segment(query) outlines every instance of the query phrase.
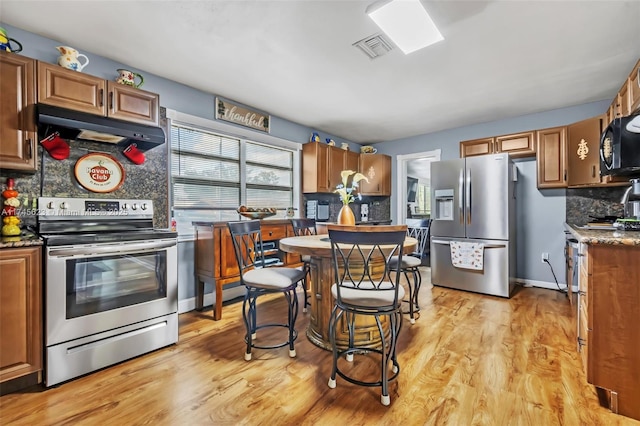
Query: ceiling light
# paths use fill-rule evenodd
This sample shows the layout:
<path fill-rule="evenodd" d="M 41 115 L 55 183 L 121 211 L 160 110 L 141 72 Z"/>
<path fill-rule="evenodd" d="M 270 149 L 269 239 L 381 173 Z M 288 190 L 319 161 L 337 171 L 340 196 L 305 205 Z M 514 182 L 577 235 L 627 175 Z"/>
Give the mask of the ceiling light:
<path fill-rule="evenodd" d="M 432 20 L 420 2 L 420 0 L 393 0 L 389 2 L 376 3 L 368 7 L 366 12 L 371 18 L 406 55 L 410 53 L 435 43 L 444 39 Z"/>

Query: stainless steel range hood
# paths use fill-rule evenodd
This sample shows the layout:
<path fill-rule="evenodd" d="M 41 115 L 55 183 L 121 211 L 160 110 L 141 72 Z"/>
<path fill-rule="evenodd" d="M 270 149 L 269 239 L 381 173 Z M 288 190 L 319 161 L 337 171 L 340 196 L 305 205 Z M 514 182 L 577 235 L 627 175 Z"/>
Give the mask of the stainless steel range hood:
<path fill-rule="evenodd" d="M 45 137 L 58 130 L 63 139 L 87 140 L 126 146 L 132 143 L 136 143 L 137 147 L 142 150 L 147 150 L 165 143 L 166 137 L 164 130 L 159 127 L 144 125 L 71 110 L 38 103 L 37 109 L 38 113 L 38 125 L 41 137 Z"/>

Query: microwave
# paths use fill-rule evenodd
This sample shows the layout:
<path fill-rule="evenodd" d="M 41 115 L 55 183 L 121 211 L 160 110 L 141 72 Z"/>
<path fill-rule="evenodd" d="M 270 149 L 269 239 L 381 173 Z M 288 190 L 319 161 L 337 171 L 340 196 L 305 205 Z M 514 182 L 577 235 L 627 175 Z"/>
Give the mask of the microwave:
<path fill-rule="evenodd" d="M 602 133 L 600 143 L 600 175 L 623 176 L 640 176 L 640 112 L 636 114 L 624 117 L 617 118 L 612 121 Z"/>

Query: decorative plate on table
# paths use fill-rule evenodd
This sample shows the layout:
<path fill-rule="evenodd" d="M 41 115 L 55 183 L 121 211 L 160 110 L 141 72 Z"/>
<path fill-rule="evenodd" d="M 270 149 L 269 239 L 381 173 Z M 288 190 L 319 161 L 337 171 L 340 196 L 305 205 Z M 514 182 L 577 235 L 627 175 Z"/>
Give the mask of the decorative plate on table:
<path fill-rule="evenodd" d="M 277 213 L 275 208 L 253 208 L 242 206 L 237 210 L 240 215 L 252 219 L 261 219 L 273 216 Z"/>

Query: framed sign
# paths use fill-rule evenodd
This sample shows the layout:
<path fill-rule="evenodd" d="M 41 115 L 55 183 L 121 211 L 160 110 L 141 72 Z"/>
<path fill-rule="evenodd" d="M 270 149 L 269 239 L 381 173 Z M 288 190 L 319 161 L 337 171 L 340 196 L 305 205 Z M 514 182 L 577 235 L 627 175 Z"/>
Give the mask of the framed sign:
<path fill-rule="evenodd" d="M 226 100 L 216 97 L 216 105 L 215 109 L 216 113 L 216 119 L 222 120 L 254 129 L 269 133 L 270 129 L 270 116 L 261 112 L 251 110 Z"/>
<path fill-rule="evenodd" d="M 118 189 L 123 185 L 125 178 L 125 172 L 121 164 L 113 157 L 107 154 L 101 153 L 88 153 L 76 161 L 74 172 L 75 176 L 81 186 L 90 191 L 98 193 L 105 193 L 112 192 Z"/>

